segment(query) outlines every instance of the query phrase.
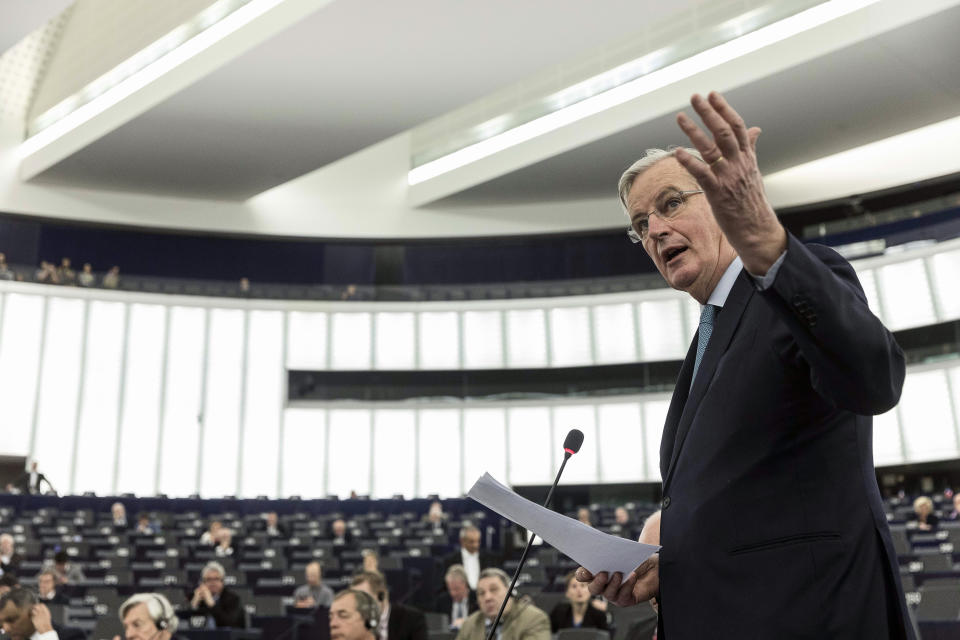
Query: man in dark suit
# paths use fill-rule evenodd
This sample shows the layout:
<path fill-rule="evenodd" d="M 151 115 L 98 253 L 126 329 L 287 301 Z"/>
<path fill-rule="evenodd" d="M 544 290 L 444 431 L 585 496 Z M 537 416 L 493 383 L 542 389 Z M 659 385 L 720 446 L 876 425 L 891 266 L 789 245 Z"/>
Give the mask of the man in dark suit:
<path fill-rule="evenodd" d="M 42 485 L 46 483 L 48 491 L 55 493 L 55 489 L 46 477 L 46 476 L 38 471 L 38 463 L 35 461 L 30 464 L 30 469 L 24 472 L 14 480 L 13 485 L 20 489 L 23 493 L 30 494 L 40 494 L 43 492 Z"/>
<path fill-rule="evenodd" d="M 37 577 L 37 592 L 41 603 L 48 605 L 65 605 L 69 603 L 69 599 L 61 592 L 57 588 L 57 573 L 51 568 L 45 568 Z"/>
<path fill-rule="evenodd" d="M 498 567 L 497 558 L 485 550 L 481 549 L 481 531 L 472 524 L 466 524 L 461 529 L 459 534 L 460 548 L 454 551 L 443 558 L 442 567 L 445 573 L 452 565 L 461 565 L 466 573 L 471 591 L 475 591 L 480 572 L 485 569 Z"/>
<path fill-rule="evenodd" d="M 660 451 L 663 495 L 659 517 L 660 552 L 623 581 L 621 574 L 592 576 L 581 567 L 577 577 L 618 604 L 629 605 L 656 596 L 660 607 L 660 640 L 704 638 L 788 638 L 877 639 L 912 637 L 894 552 L 874 474 L 872 455 L 872 416 L 888 411 L 898 402 L 905 374 L 904 356 L 891 335 L 870 311 L 852 266 L 825 246 L 805 246 L 785 231 L 766 198 L 756 159 L 757 128 L 750 129 L 718 93 L 693 97 L 692 105 L 713 135 L 709 136 L 684 113 L 677 120 L 697 150 L 651 151 L 625 173 L 620 182 L 621 199 L 631 220 L 631 235 L 641 243 L 671 287 L 685 291 L 703 305 L 700 326 L 681 369 L 666 420 Z"/>
<path fill-rule="evenodd" d="M 213 621 L 216 628 L 230 627 L 235 628 L 245 628 L 245 616 L 243 607 L 240 597 L 224 586 L 225 571 L 222 565 L 216 562 L 209 562 L 201 572 L 201 583 L 196 589 L 190 602 L 190 606 L 200 614 L 207 614 Z"/>
<path fill-rule="evenodd" d="M 380 608 L 380 623 L 377 629 L 379 640 L 427 640 L 427 627 L 425 615 L 418 609 L 390 601 L 386 581 L 380 573 L 368 571 L 364 571 L 355 575 L 351 583 L 351 588 L 366 592 L 374 598 Z"/>
<path fill-rule="evenodd" d="M 467 576 L 462 565 L 455 564 L 448 568 L 445 575 L 445 582 L 446 590 L 436 598 L 432 610 L 437 613 L 445 614 L 450 617 L 450 630 L 458 630 L 467 616 L 478 609 L 475 592 L 470 590 L 467 580 Z"/>

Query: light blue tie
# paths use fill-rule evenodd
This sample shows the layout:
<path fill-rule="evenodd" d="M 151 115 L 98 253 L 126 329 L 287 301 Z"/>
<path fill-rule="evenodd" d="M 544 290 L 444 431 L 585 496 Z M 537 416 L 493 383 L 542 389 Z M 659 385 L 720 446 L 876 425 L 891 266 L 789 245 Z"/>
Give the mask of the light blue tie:
<path fill-rule="evenodd" d="M 715 316 L 719 306 L 707 304 L 702 308 L 700 317 L 697 350 L 696 357 L 691 382 L 692 387 L 701 362 L 713 331 Z"/>

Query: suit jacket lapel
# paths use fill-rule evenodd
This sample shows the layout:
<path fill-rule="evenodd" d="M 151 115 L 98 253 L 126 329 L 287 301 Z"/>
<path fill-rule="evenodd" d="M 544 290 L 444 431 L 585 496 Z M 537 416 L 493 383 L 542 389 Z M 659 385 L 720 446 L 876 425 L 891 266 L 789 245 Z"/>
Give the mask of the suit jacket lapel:
<path fill-rule="evenodd" d="M 678 380 L 678 387 L 673 394 L 675 400 L 679 393 L 686 396 L 671 448 L 669 461 L 664 479 L 664 492 L 674 469 L 685 439 L 703 396 L 709 387 L 719 362 L 726 350 L 737 328 L 746 305 L 755 291 L 755 286 L 746 270 L 742 270 L 724 304 L 705 352 L 692 387 L 687 395 L 685 390 L 689 385 L 690 376 L 683 377 L 684 370 L 689 367 L 692 373 L 693 361 L 689 352 L 680 376 L 682 380 Z M 695 358 L 696 336 L 691 348 Z M 672 401 L 670 412 L 674 409 Z M 682 381 L 684 386 L 680 387 Z"/>
<path fill-rule="evenodd" d="M 660 470 L 662 479 L 667 477 L 668 463 L 672 457 L 672 453 L 676 440 L 677 430 L 690 388 L 690 382 L 696 355 L 696 349 L 698 341 L 699 330 L 694 336 L 681 368 L 665 421 L 661 442 L 660 453 Z"/>

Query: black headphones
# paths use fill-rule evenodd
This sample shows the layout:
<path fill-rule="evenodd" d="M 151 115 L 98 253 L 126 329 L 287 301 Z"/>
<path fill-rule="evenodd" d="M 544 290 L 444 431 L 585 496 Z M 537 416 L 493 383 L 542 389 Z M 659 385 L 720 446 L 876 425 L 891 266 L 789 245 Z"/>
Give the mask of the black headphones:
<path fill-rule="evenodd" d="M 160 616 L 154 619 L 155 626 L 161 631 L 166 630 L 169 626 L 169 620 L 174 614 L 171 607 L 155 594 L 151 594 L 152 599 L 160 606 Z"/>
<path fill-rule="evenodd" d="M 354 596 L 358 611 L 364 619 L 366 627 L 373 632 L 379 627 L 380 621 L 380 608 L 373 596 L 364 591 L 357 589 L 349 589 Z"/>

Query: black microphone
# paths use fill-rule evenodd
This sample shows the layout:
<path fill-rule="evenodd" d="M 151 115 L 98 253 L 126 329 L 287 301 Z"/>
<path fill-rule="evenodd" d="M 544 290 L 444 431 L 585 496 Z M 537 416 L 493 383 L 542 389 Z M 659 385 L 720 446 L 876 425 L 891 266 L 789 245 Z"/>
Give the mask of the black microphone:
<path fill-rule="evenodd" d="M 567 462 L 573 454 L 577 453 L 582 445 L 584 437 L 583 433 L 577 429 L 572 429 L 567 435 L 563 443 L 564 457 L 555 479 L 543 504 L 548 509 L 555 489 Z M 492 640 L 505 609 L 508 601 L 511 596 L 536 534 L 532 531 L 502 603 L 495 619 L 489 630 L 486 640 Z"/>

